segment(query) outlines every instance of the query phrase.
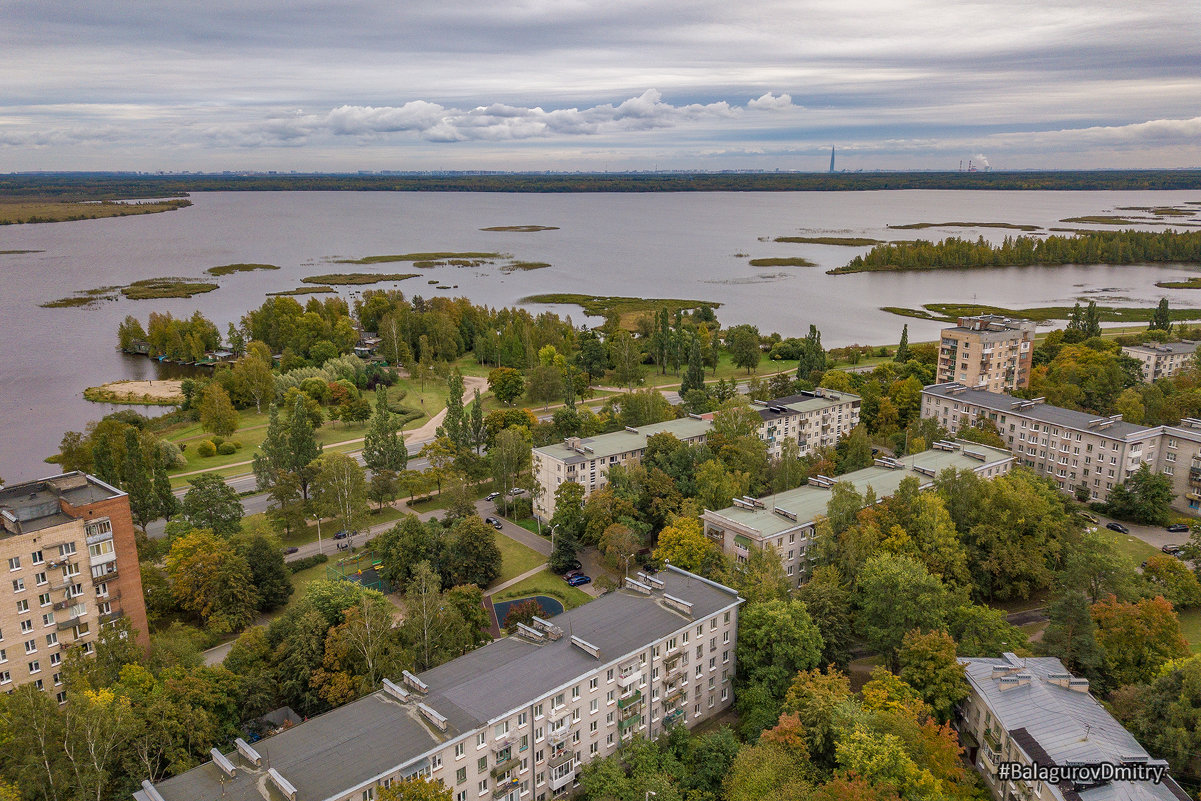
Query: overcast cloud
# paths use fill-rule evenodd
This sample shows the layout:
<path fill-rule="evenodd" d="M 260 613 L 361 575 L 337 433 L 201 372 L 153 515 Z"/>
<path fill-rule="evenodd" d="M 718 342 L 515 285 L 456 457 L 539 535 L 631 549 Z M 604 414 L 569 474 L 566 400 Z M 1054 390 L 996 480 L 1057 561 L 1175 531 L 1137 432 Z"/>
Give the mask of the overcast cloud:
<path fill-rule="evenodd" d="M 283 170 L 742 168 L 824 170 L 831 145 L 837 145 L 842 169 L 956 169 L 960 160 L 987 158 L 994 168 L 1201 167 L 1201 76 L 1195 39 L 1201 27 L 1201 5 L 1194 0 L 997 1 L 929 0 L 762 0 L 748 4 L 714 0 L 357 0 L 326 4 L 307 0 L 154 0 L 131 3 L 84 3 L 62 0 L 0 0 L 0 169 Z"/>

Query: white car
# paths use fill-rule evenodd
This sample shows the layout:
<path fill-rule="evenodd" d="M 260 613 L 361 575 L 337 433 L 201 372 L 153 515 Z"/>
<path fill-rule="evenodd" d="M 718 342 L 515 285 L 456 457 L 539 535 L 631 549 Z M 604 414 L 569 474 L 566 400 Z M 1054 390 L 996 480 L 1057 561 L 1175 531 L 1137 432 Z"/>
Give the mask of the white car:
<path fill-rule="evenodd" d="M 523 494 L 527 491 L 525 489 L 518 487 L 514 487 L 509 491 L 509 495 L 514 496 L 518 496 Z"/>

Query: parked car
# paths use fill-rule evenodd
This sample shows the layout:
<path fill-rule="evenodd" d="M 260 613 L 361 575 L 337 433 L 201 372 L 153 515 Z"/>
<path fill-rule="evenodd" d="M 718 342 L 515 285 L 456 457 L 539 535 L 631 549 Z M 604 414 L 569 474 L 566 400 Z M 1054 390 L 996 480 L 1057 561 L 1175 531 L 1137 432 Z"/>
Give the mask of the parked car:
<path fill-rule="evenodd" d="M 1166 544 L 1161 547 L 1161 551 L 1165 554 L 1173 556 L 1178 556 L 1184 551 L 1178 544 Z"/>
<path fill-rule="evenodd" d="M 284 549 L 285 555 L 288 555 L 299 552 L 299 547 L 295 546 L 289 546 Z"/>
<path fill-rule="evenodd" d="M 1115 522 L 1111 522 L 1106 524 L 1106 528 L 1120 533 L 1127 534 L 1129 533 L 1129 529 L 1124 525 L 1120 523 Z"/>
<path fill-rule="evenodd" d="M 1166 527 L 1166 531 L 1172 533 L 1184 533 L 1190 531 L 1189 525 L 1182 523 L 1175 523 Z"/>
<path fill-rule="evenodd" d="M 1083 519 L 1091 523 L 1097 524 L 1099 521 L 1098 517 L 1088 512 L 1080 510 L 1082 511 L 1077 511 L 1077 515 Z"/>
<path fill-rule="evenodd" d="M 493 501 L 499 497 L 502 493 L 494 491 L 485 496 L 485 501 Z"/>
<path fill-rule="evenodd" d="M 572 560 L 567 563 L 567 568 L 568 572 L 576 571 L 580 571 L 582 568 L 582 564 L 577 560 Z"/>
<path fill-rule="evenodd" d="M 339 540 L 348 538 L 351 536 L 351 532 L 344 530 L 339 530 L 334 536 L 334 540 Z"/>
<path fill-rule="evenodd" d="M 515 487 L 509 490 L 509 495 L 514 496 L 519 496 L 525 493 L 526 490 L 520 487 Z"/>
<path fill-rule="evenodd" d="M 485 522 L 490 525 L 497 530 L 501 530 L 503 526 L 502 522 L 498 519 L 493 517 L 486 517 Z"/>
<path fill-rule="evenodd" d="M 586 584 L 591 583 L 592 579 L 586 575 L 576 575 L 566 581 L 570 586 L 577 587 Z"/>
<path fill-rule="evenodd" d="M 583 574 L 580 570 L 576 569 L 574 570 L 570 570 L 563 574 L 564 580 L 570 582 L 570 580 L 574 578 Z"/>

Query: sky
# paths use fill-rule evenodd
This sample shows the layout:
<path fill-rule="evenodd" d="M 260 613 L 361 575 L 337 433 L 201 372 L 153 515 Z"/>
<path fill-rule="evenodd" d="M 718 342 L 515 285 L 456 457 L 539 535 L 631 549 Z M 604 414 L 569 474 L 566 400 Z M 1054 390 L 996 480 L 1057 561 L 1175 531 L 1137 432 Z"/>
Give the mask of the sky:
<path fill-rule="evenodd" d="M 1000 169 L 1201 168 L 1201 4 L 1194 0 L 992 0 L 755 0 L 253 0 L 132 0 L 88 4 L 73 0 L 0 0 L 0 172 L 39 170 L 219 171 L 765 169 L 825 171 L 834 145 L 839 169 L 957 169 L 968 161 Z"/>

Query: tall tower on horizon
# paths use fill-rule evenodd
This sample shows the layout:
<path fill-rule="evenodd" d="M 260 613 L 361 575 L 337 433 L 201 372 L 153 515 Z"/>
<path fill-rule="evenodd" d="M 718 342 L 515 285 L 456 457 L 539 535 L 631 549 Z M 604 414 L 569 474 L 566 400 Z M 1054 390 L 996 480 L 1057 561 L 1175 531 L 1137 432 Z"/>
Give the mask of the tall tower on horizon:
<path fill-rule="evenodd" d="M 830 164 L 829 169 L 829 173 L 834 173 L 835 169 L 835 146 L 832 146 L 831 151 Z"/>

